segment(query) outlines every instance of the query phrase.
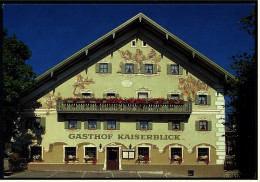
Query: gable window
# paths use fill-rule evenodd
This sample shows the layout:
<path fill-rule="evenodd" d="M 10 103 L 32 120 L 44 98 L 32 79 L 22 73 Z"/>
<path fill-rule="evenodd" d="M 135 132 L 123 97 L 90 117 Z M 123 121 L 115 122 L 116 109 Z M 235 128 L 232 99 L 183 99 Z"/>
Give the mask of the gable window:
<path fill-rule="evenodd" d="M 139 93 L 138 94 L 138 98 L 148 98 L 148 93 L 141 92 Z"/>
<path fill-rule="evenodd" d="M 148 74 L 152 74 L 153 72 L 153 65 L 151 64 L 145 64 L 145 73 Z"/>
<path fill-rule="evenodd" d="M 97 129 L 97 121 L 89 120 L 88 123 L 88 128 L 89 130 L 93 130 Z"/>
<path fill-rule="evenodd" d="M 107 98 L 115 98 L 116 97 L 115 93 L 107 93 Z"/>
<path fill-rule="evenodd" d="M 176 161 L 180 158 L 182 158 L 182 148 L 172 147 L 171 150 L 171 160 L 173 157 L 174 161 Z"/>
<path fill-rule="evenodd" d="M 142 47 L 147 47 L 147 42 L 146 41 L 142 41 Z"/>
<path fill-rule="evenodd" d="M 208 130 L 208 128 L 207 121 L 206 121 L 202 120 L 204 121 L 199 121 L 199 129 L 202 130 Z"/>
<path fill-rule="evenodd" d="M 100 68 L 99 66 L 100 73 L 108 73 L 108 64 L 106 63 L 101 63 L 99 64 Z"/>
<path fill-rule="evenodd" d="M 202 105 L 206 105 L 207 103 L 207 99 L 206 95 L 199 95 L 199 104 Z"/>
<path fill-rule="evenodd" d="M 208 157 L 209 160 L 209 148 L 198 148 L 198 157 L 199 161 L 206 161 Z"/>
<path fill-rule="evenodd" d="M 97 148 L 95 147 L 85 147 L 85 158 L 84 156 L 85 161 L 93 161 L 93 159 L 97 157 L 96 154 Z"/>
<path fill-rule="evenodd" d="M 108 120 L 110 121 L 107 121 L 107 129 L 110 130 L 115 130 L 116 128 L 116 121 L 112 120 Z"/>
<path fill-rule="evenodd" d="M 89 93 L 82 93 L 82 97 L 85 98 L 90 98 L 91 96 L 91 94 Z"/>
<path fill-rule="evenodd" d="M 74 160 L 75 162 L 76 156 L 76 147 L 65 147 L 65 159 L 69 161 L 73 161 Z"/>
<path fill-rule="evenodd" d="M 127 74 L 131 74 L 134 73 L 134 65 L 132 64 L 125 64 L 125 71 Z"/>
<path fill-rule="evenodd" d="M 136 47 L 136 40 L 132 40 L 131 45 L 131 47 Z"/>
<path fill-rule="evenodd" d="M 179 73 L 179 66 L 177 65 L 171 65 L 171 74 L 176 75 L 180 74 Z"/>
<path fill-rule="evenodd" d="M 148 121 L 140 121 L 140 129 L 143 130 L 148 130 Z"/>
<path fill-rule="evenodd" d="M 77 129 L 77 121 L 75 120 L 70 120 L 69 123 L 69 128 L 67 129 Z"/>
<path fill-rule="evenodd" d="M 179 95 L 177 94 L 171 94 L 171 99 L 176 100 L 180 99 L 179 98 Z"/>
<path fill-rule="evenodd" d="M 173 121 L 172 124 L 172 130 L 180 130 L 180 121 Z"/>

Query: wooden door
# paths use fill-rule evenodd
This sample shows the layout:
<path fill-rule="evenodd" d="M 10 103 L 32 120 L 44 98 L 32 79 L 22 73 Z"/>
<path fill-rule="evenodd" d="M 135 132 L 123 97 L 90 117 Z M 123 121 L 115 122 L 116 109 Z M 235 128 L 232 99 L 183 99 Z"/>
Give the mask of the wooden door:
<path fill-rule="evenodd" d="M 107 150 L 107 170 L 119 170 L 119 148 L 115 147 L 108 147 Z"/>

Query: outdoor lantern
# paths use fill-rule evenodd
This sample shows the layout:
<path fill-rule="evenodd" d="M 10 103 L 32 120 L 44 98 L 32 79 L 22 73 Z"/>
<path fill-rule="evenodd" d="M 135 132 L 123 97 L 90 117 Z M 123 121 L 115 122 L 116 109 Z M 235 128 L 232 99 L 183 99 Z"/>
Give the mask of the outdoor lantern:
<path fill-rule="evenodd" d="M 129 148 L 130 150 L 132 146 L 132 145 L 130 143 Z"/>
<path fill-rule="evenodd" d="M 102 148 L 102 144 L 100 142 L 99 148 L 101 149 Z"/>

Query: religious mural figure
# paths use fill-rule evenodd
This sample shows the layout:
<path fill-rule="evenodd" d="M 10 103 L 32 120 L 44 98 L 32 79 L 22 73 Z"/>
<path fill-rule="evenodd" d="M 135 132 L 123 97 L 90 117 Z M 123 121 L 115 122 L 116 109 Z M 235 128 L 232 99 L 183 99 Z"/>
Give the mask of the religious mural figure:
<path fill-rule="evenodd" d="M 195 99 L 195 95 L 197 91 L 203 90 L 207 91 L 208 89 L 208 85 L 204 83 L 200 80 L 197 80 L 191 76 L 190 75 L 187 79 L 183 78 L 179 78 L 179 89 L 181 90 L 182 94 L 186 96 L 187 98 L 191 98 L 193 102 Z"/>
<path fill-rule="evenodd" d="M 74 89 L 73 93 L 76 97 L 81 89 L 85 89 L 85 85 L 88 85 L 94 83 L 93 79 L 88 79 L 88 76 L 87 78 L 83 78 L 80 73 L 79 75 L 78 73 L 77 78 L 75 81 L 74 86 L 73 84 Z"/>
<path fill-rule="evenodd" d="M 119 50 L 119 52 L 122 58 L 126 61 L 128 61 L 136 63 L 138 66 L 138 73 L 141 73 L 141 66 L 143 62 L 144 61 L 148 60 L 155 64 L 156 64 L 161 60 L 161 56 L 156 56 L 156 53 L 154 49 L 151 49 L 151 51 L 146 57 L 140 49 L 136 49 L 136 53 L 132 53 L 128 50 L 125 51 Z M 123 62 L 122 63 L 121 61 L 120 66 L 118 73 L 121 73 Z M 156 71 L 160 72 L 161 70 L 159 64 L 158 66 L 158 70 Z"/>

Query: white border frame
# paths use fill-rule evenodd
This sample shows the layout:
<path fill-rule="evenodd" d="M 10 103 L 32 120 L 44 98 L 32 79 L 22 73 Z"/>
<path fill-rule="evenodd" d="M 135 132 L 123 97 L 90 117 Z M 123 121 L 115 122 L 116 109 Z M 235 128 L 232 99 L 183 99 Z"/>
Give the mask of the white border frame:
<path fill-rule="evenodd" d="M 83 163 L 87 164 L 89 163 L 85 163 L 85 159 L 84 161 L 85 155 L 85 148 L 88 147 L 95 147 L 96 149 L 96 159 L 100 159 L 98 157 L 98 147 L 92 144 L 86 144 L 88 145 L 83 145 Z"/>
<path fill-rule="evenodd" d="M 209 161 L 211 161 L 211 158 L 210 151 L 211 153 L 210 149 L 211 151 L 211 146 L 203 145 L 198 145 L 200 146 L 196 146 L 196 159 L 198 159 L 198 148 L 208 148 L 209 150 L 209 155 L 208 158 L 209 156 Z"/>
<path fill-rule="evenodd" d="M 137 156 L 136 154 L 135 159 L 138 159 L 139 155 L 138 150 L 139 152 L 139 148 L 146 147 L 150 148 L 149 149 L 149 156 L 150 160 L 149 163 L 151 163 L 151 150 L 152 146 L 150 145 L 145 144 L 141 144 L 136 146 L 137 150 L 136 152 Z"/>
<path fill-rule="evenodd" d="M 174 148 L 181 148 L 182 152 L 181 150 L 182 154 L 182 164 L 184 160 L 183 150 L 183 146 L 177 145 L 170 145 L 169 148 L 169 157 L 171 161 L 171 149 Z"/>

